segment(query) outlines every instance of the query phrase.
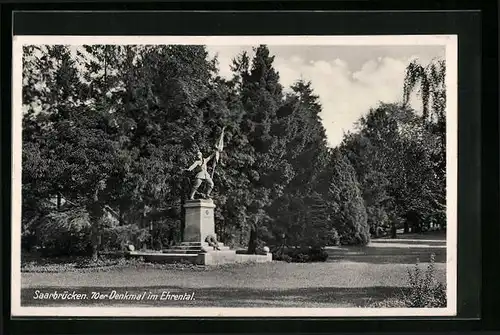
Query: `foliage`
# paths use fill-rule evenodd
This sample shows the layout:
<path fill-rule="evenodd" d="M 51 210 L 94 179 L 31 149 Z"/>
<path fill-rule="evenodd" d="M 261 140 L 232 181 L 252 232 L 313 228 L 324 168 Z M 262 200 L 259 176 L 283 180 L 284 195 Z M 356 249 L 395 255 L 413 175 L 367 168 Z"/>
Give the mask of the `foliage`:
<path fill-rule="evenodd" d="M 141 247 L 151 238 L 149 230 L 145 228 L 140 228 L 136 225 L 132 224 L 130 225 L 126 225 L 114 227 L 104 228 L 102 236 L 103 243 L 101 246 L 102 250 L 124 250 L 127 245 L 133 245 L 137 248 Z"/>
<path fill-rule="evenodd" d="M 443 219 L 446 206 L 446 84 L 445 80 L 446 76 L 446 64 L 444 60 L 435 60 L 424 66 L 416 60 L 407 66 L 404 84 L 404 104 L 408 104 L 411 99 L 411 93 L 417 91 L 420 95 L 422 107 L 422 121 L 428 133 L 430 133 L 435 140 L 427 145 L 426 149 L 432 160 L 432 166 L 435 176 L 435 186 L 440 192 L 435 195 L 434 205 L 441 210 L 435 216 L 441 225 L 447 222 Z"/>
<path fill-rule="evenodd" d="M 285 233 L 287 244 L 295 246 L 326 245 L 338 242 L 337 231 L 333 228 L 329 215 L 329 204 L 325 195 L 327 190 L 320 190 L 320 177 L 328 162 L 329 153 L 326 146 L 326 135 L 319 116 L 321 109 L 318 96 L 314 95 L 310 82 L 298 81 L 291 88 L 291 92 L 286 96 L 284 104 L 278 111 L 279 121 L 275 128 L 282 136 L 291 137 L 287 141 L 286 152 L 283 158 L 289 165 L 294 174 L 284 189 L 283 195 L 274 201 L 269 210 L 270 216 L 273 217 L 272 226 L 273 240 L 269 241 L 275 244 L 282 243 L 281 238 Z"/>
<path fill-rule="evenodd" d="M 40 224 L 36 227 L 35 234 L 42 253 L 47 256 L 80 255 L 85 254 L 89 249 L 90 222 L 88 213 L 84 210 L 78 209 L 59 212 L 52 212 L 42 219 Z"/>
<path fill-rule="evenodd" d="M 332 153 L 331 170 L 330 169 L 328 196 L 331 206 L 331 215 L 330 220 L 340 235 L 340 244 L 360 244 L 364 245 L 368 243 L 370 238 L 366 209 L 363 200 L 360 188 L 355 171 L 349 161 L 339 149 L 334 149 Z"/>
<path fill-rule="evenodd" d="M 408 308 L 409 307 L 423 308 L 442 307 L 446 307 L 447 301 L 446 286 L 439 282 L 436 282 L 435 275 L 435 255 L 431 255 L 430 263 L 423 274 L 418 264 L 416 264 L 413 270 L 408 270 L 409 292 L 404 295 L 404 300 Z"/>
<path fill-rule="evenodd" d="M 370 304 L 369 308 L 443 308 L 447 306 L 447 298 L 446 287 L 443 283 L 436 280 L 435 255 L 432 254 L 427 268 L 424 272 L 417 263 L 413 269 L 408 269 L 407 286 L 398 295 L 379 301 Z"/>
<path fill-rule="evenodd" d="M 411 225 L 416 230 L 421 228 L 423 222 L 430 218 L 438 218 L 444 209 L 439 202 L 443 195 L 442 176 L 437 174 L 435 168 L 435 158 L 432 154 L 433 148 L 438 140 L 435 134 L 429 131 L 422 120 L 411 110 L 401 105 L 395 104 L 381 104 L 378 108 L 372 109 L 368 115 L 360 120 L 358 133 L 349 134 L 341 145 L 341 149 L 347 156 L 355 169 L 363 191 L 363 198 L 369 214 L 370 231 L 374 232 L 379 231 L 378 227 L 384 227 L 402 222 L 407 231 Z"/>
<path fill-rule="evenodd" d="M 128 46 L 108 45 L 85 45 L 76 49 L 60 45 L 47 46 L 25 46 L 23 56 L 23 204 L 23 250 L 39 246 L 55 254 L 88 253 L 96 262 L 100 251 L 119 249 L 127 242 L 156 249 L 181 241 L 184 215 L 183 208 L 193 176 L 181 171 L 195 159 L 197 149 L 209 156 L 223 126 L 226 130 L 225 148 L 214 174 L 216 210 L 216 233 L 226 245 L 246 246 L 248 253 L 255 253 L 264 245 L 277 245 L 320 248 L 326 245 L 363 244 L 395 222 L 443 221 L 445 208 L 444 147 L 445 67 L 442 61 L 423 67 L 415 63 L 409 65 L 404 86 L 405 104 L 380 104 L 361 119 L 355 132 L 347 134 L 340 148 L 329 149 L 321 117 L 322 107 L 311 82 L 299 80 L 287 90 L 281 85 L 279 73 L 274 67 L 274 57 L 265 45 L 256 46 L 253 57 L 245 53 L 234 58 L 232 79 L 219 77 L 216 58 L 211 60 L 205 47 L 198 45 Z M 422 93 L 424 116 L 420 117 L 406 106 L 410 95 L 419 86 Z M 112 212 L 118 223 L 110 223 L 103 219 Z"/>
<path fill-rule="evenodd" d="M 301 263 L 314 262 L 324 262 L 328 259 L 328 254 L 324 248 L 318 247 L 309 248 L 305 247 L 300 248 L 291 248 L 276 250 L 273 254 L 273 260 L 289 262 Z"/>

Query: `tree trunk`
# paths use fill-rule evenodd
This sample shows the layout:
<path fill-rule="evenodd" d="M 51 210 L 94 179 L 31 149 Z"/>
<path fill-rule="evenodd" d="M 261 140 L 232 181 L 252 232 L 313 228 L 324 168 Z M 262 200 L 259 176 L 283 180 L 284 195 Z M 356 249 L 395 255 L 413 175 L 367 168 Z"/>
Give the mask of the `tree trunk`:
<path fill-rule="evenodd" d="M 414 226 L 414 232 L 417 233 L 422 233 L 422 227 L 420 223 L 415 223 Z"/>
<path fill-rule="evenodd" d="M 125 222 L 124 215 L 126 210 L 126 206 L 122 203 L 124 202 L 120 202 L 119 207 L 119 225 L 121 226 L 126 224 Z"/>
<path fill-rule="evenodd" d="M 391 238 L 395 239 L 396 237 L 397 239 L 397 231 L 396 224 L 397 223 L 393 222 L 391 224 Z"/>
<path fill-rule="evenodd" d="M 252 228 L 250 232 L 248 247 L 247 252 L 249 254 L 255 254 L 256 250 L 257 244 L 256 245 L 257 234 L 256 230 Z"/>
<path fill-rule="evenodd" d="M 97 262 L 98 258 L 98 254 L 101 236 L 100 235 L 100 230 L 98 226 L 98 221 L 96 222 L 92 222 L 91 237 L 92 251 L 91 258 L 92 262 Z"/>
<path fill-rule="evenodd" d="M 98 247 L 95 243 L 93 246 L 92 244 L 92 250 L 91 261 L 94 262 L 94 263 L 98 261 Z"/>
<path fill-rule="evenodd" d="M 104 213 L 103 207 L 99 203 L 94 203 L 89 209 L 91 228 L 91 237 L 90 235 L 92 250 L 91 258 L 94 262 L 98 260 L 99 247 L 101 243 L 101 232 L 100 221 Z"/>
<path fill-rule="evenodd" d="M 410 233 L 409 232 L 409 226 L 408 221 L 405 220 L 404 225 L 404 234 Z"/>

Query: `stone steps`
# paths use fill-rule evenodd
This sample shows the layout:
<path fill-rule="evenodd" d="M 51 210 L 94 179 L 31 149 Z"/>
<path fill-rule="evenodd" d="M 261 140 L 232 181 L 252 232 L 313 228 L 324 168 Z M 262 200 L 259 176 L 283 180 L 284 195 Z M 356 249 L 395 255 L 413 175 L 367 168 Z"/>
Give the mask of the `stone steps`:
<path fill-rule="evenodd" d="M 194 247 L 209 246 L 207 242 L 180 242 L 182 243 L 178 246 Z M 224 246 L 224 243 L 220 242 L 218 242 L 219 247 L 220 246 Z"/>
<path fill-rule="evenodd" d="M 227 246 L 222 245 L 218 245 L 220 250 L 215 250 L 210 246 L 206 245 L 201 246 L 188 246 L 182 245 L 174 247 L 174 248 L 162 250 L 162 253 L 167 254 L 197 254 L 205 252 L 203 250 L 207 252 L 215 252 L 228 251 L 231 249 Z"/>

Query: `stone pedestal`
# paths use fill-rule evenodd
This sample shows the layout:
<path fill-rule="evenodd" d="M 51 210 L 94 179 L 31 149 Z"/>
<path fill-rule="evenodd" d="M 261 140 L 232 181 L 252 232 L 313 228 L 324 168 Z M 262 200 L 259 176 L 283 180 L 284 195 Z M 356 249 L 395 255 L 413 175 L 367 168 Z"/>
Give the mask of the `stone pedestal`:
<path fill-rule="evenodd" d="M 185 210 L 185 224 L 183 242 L 196 242 L 203 243 L 208 235 L 211 234 L 215 235 L 214 212 L 215 206 L 212 200 L 208 199 L 199 199 L 195 200 L 187 200 L 184 206 Z"/>

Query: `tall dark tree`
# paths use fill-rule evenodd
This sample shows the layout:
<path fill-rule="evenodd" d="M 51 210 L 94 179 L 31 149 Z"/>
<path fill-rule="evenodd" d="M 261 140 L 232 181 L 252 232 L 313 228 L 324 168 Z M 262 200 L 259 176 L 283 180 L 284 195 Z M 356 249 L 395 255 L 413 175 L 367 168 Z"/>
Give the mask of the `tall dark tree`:
<path fill-rule="evenodd" d="M 316 229 L 312 225 L 329 230 L 327 222 L 315 222 L 314 218 L 322 217 L 322 207 L 327 206 L 326 202 L 319 204 L 321 198 L 318 177 L 325 168 L 328 161 L 328 154 L 325 131 L 320 119 L 321 107 L 318 96 L 314 94 L 310 82 L 299 81 L 291 87 L 292 92 L 286 96 L 283 106 L 277 111 L 278 119 L 274 126 L 275 133 L 284 139 L 286 152 L 283 158 L 290 166 L 293 175 L 281 197 L 275 199 L 269 214 L 273 219 L 272 223 L 274 235 L 274 240 L 278 240 L 285 233 L 288 243 L 305 244 L 311 242 L 302 235 Z M 291 228 L 301 226 L 302 229 Z M 327 231 L 321 230 L 326 235 Z M 315 199 L 310 201 L 306 199 Z"/>
<path fill-rule="evenodd" d="M 286 151 L 286 140 L 272 127 L 278 123 L 278 117 L 277 113 L 282 104 L 282 87 L 279 82 L 279 75 L 273 67 L 274 57 L 270 55 L 268 47 L 261 45 L 255 49 L 255 54 L 250 69 L 247 56 L 243 54 L 234 64 L 234 68 L 241 83 L 240 99 L 246 116 L 242 121 L 241 128 L 254 152 L 254 161 L 244 169 L 246 174 L 251 182 L 251 193 L 247 194 L 248 198 L 246 204 L 247 222 L 250 228 L 250 234 L 248 246 L 248 250 L 251 254 L 256 250 L 260 234 L 268 234 L 266 223 L 270 221 L 267 210 L 273 200 L 281 196 L 293 173 L 290 165 L 284 158 Z"/>
<path fill-rule="evenodd" d="M 142 50 L 136 66 L 134 87 L 128 92 L 127 117 L 134 129 L 131 136 L 131 146 L 137 150 L 139 157 L 134 166 L 133 185 L 133 202 L 138 205 L 142 203 L 142 208 L 137 208 L 138 212 L 142 213 L 144 224 L 163 226 L 167 231 L 181 231 L 182 202 L 192 177 L 180 171 L 191 164 L 196 155 L 196 151 L 200 150 L 205 154 L 210 153 L 222 127 L 224 110 L 222 101 L 217 92 L 217 84 L 214 80 L 216 68 L 203 46 L 163 46 L 161 47 L 147 47 Z M 175 240 L 179 241 L 182 236 L 176 232 Z"/>
<path fill-rule="evenodd" d="M 360 186 L 357 179 L 356 173 L 350 162 L 343 154 L 341 150 L 336 148 L 332 150 L 330 166 L 330 171 L 325 172 L 329 182 L 328 199 L 330 203 L 330 218 L 333 224 L 340 236 L 340 243 L 345 244 L 359 244 L 363 245 L 368 243 L 370 239 L 370 235 L 365 205 L 363 200 Z"/>

